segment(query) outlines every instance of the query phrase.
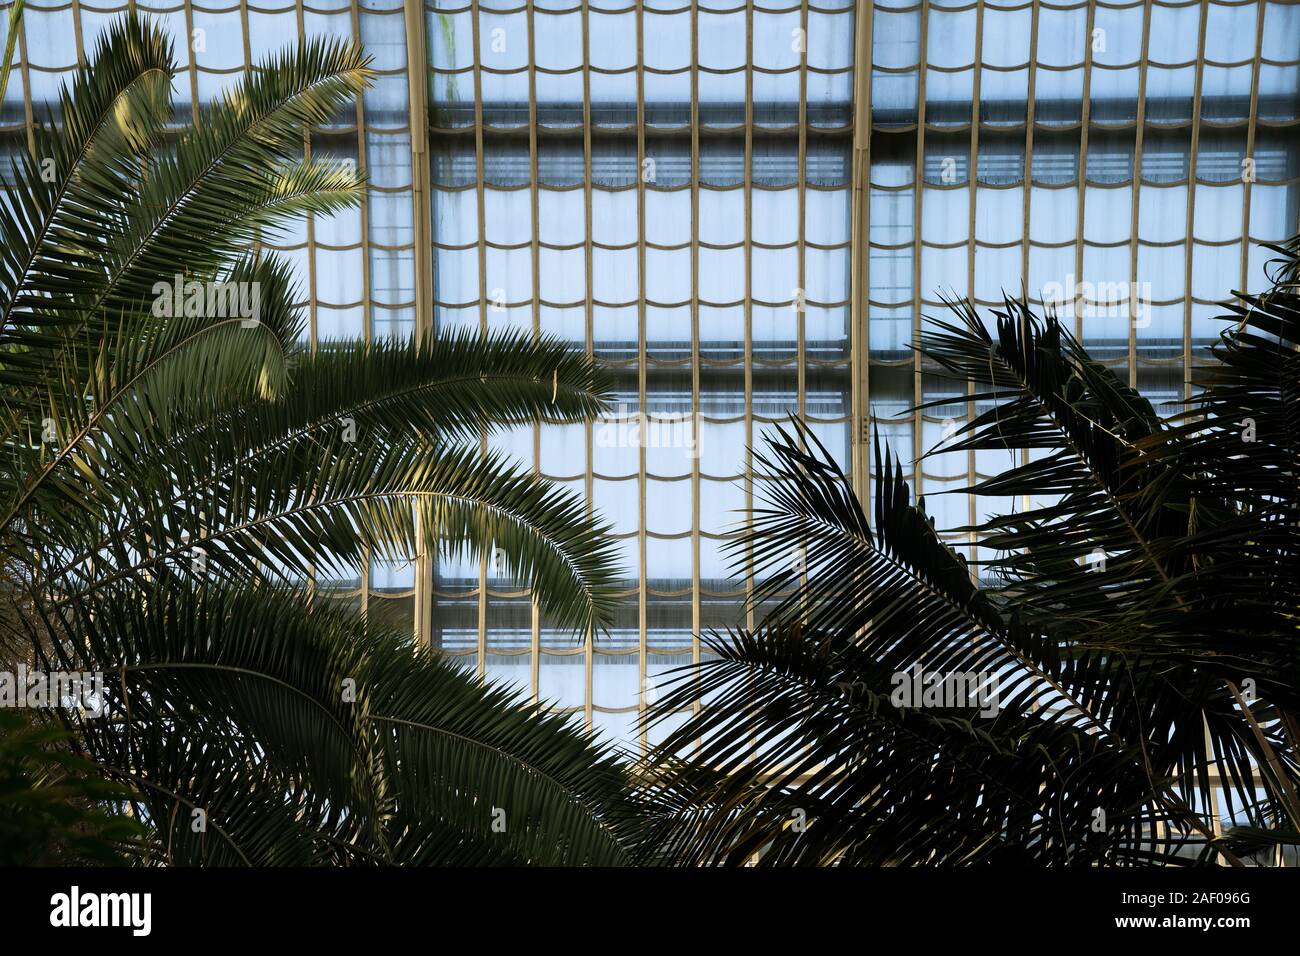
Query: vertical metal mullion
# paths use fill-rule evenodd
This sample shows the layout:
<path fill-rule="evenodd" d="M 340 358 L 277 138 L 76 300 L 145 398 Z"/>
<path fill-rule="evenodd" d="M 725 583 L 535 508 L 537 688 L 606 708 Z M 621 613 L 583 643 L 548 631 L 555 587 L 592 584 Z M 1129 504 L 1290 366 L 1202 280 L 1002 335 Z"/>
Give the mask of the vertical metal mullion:
<path fill-rule="evenodd" d="M 1257 0 L 1257 22 L 1252 67 L 1252 76 L 1245 156 L 1253 165 L 1258 119 L 1258 98 L 1266 6 L 1265 0 Z M 1248 178 L 1243 175 L 1240 273 L 1240 288 L 1243 293 L 1248 292 L 1249 270 L 1250 222 L 1251 197 L 1253 181 L 1257 177 L 1252 167 L 1252 176 Z"/>
<path fill-rule="evenodd" d="M 1134 306 L 1133 290 L 1137 290 L 1140 243 L 1140 197 L 1142 185 L 1146 114 L 1146 86 L 1147 82 L 1150 40 L 1150 28 L 1153 0 L 1146 0 L 1144 6 L 1135 133 L 1135 144 L 1132 177 L 1133 181 L 1133 191 L 1131 200 L 1130 243 L 1130 283 L 1128 337 L 1128 384 L 1135 389 L 1138 383 L 1137 322 Z"/>
<path fill-rule="evenodd" d="M 1085 241 L 1085 216 L 1087 185 L 1087 174 L 1090 121 L 1091 76 L 1093 64 L 1092 42 L 1096 8 L 1095 4 L 1089 3 L 1086 9 L 1085 43 L 1078 157 L 1076 211 L 1075 288 L 1067 291 L 1074 304 L 1074 322 L 1075 336 L 1082 342 L 1084 338 L 1082 312 L 1087 310 L 1087 306 L 1078 293 L 1083 280 Z"/>
<path fill-rule="evenodd" d="M 753 398 L 754 378 L 752 313 L 753 305 L 752 231 L 753 223 L 753 118 L 754 18 L 753 3 L 748 3 L 745 8 L 746 26 L 746 47 L 743 166 L 743 233 L 744 285 L 743 292 L 744 348 L 744 396 L 745 466 L 744 473 L 746 524 L 752 524 L 754 487 L 753 464 L 754 425 Z M 754 591 L 753 553 L 751 547 L 746 553 L 745 584 L 745 627 L 753 628 L 755 616 L 751 605 Z"/>
<path fill-rule="evenodd" d="M 1201 0 L 1200 9 L 1201 16 L 1196 38 L 1196 84 L 1192 91 L 1192 136 L 1187 155 L 1187 215 L 1183 272 L 1183 399 L 1192 398 L 1192 264 L 1196 257 L 1196 240 L 1194 230 L 1196 223 L 1196 162 L 1201 140 L 1201 88 L 1205 75 L 1205 26 L 1209 16 L 1209 0 Z M 1222 836 L 1222 827 L 1218 812 L 1218 794 L 1212 784 L 1207 795 L 1210 807 L 1210 824 L 1215 836 Z M 1209 734 L 1209 724 L 1204 724 L 1204 755 L 1206 763 L 1214 767 L 1214 746 Z M 1255 108 L 1256 87 L 1251 87 L 1251 109 Z M 1260 46 L 1256 43 L 1255 53 L 1256 63 L 1260 54 Z M 1264 4 L 1260 3 L 1260 19 L 1264 18 Z M 1217 864 L 1222 864 L 1222 857 L 1216 857 Z"/>
<path fill-rule="evenodd" d="M 23 82 L 23 93 L 25 120 L 29 154 L 36 158 L 35 129 L 34 107 L 32 99 L 29 58 L 26 36 L 28 20 L 25 16 L 19 21 L 18 42 L 18 54 L 21 60 L 19 67 Z"/>
<path fill-rule="evenodd" d="M 86 38 L 85 33 L 82 29 L 81 14 L 81 0 L 72 0 L 73 8 L 73 34 L 77 47 L 77 66 L 85 65 L 86 59 Z"/>
<path fill-rule="evenodd" d="M 540 336 L 540 189 L 538 150 L 538 111 L 536 85 L 535 12 L 533 4 L 529 3 L 526 9 L 526 19 L 528 34 L 529 128 L 531 237 L 532 303 L 532 331 L 535 342 Z M 533 700 L 538 701 L 540 682 L 540 608 L 534 593 L 531 597 L 530 634 L 530 689 Z M 545 423 L 544 418 L 533 425 L 533 475 L 540 476 L 541 434 Z"/>
<path fill-rule="evenodd" d="M 363 296 L 362 335 L 368 344 L 373 336 L 371 316 L 372 296 L 372 271 L 370 259 L 369 210 L 369 196 L 367 195 L 360 208 Z M 357 160 L 359 169 L 365 171 L 368 167 L 364 94 L 358 94 L 356 98 Z M 350 15 L 353 36 L 358 45 L 361 41 L 360 0 L 351 0 Z"/>
<path fill-rule="evenodd" d="M 743 210 L 744 221 L 743 240 L 744 273 L 743 310 L 745 347 L 744 362 L 744 397 L 745 464 L 744 473 L 746 524 L 752 526 L 754 511 L 754 413 L 753 306 L 753 261 L 752 250 L 753 214 L 753 185 L 754 11 L 752 2 L 745 6 L 746 28 L 745 99 L 744 105 Z M 753 598 L 755 586 L 753 552 L 752 546 L 746 549 L 745 574 L 745 626 L 752 629 L 755 624 Z"/>
<path fill-rule="evenodd" d="M 308 328 L 309 350 L 314 355 L 317 349 L 318 339 L 318 309 L 315 228 L 315 213 L 309 212 L 305 218 L 307 255 Z M 295 23 L 299 39 L 305 37 L 305 21 L 304 0 L 295 0 Z M 313 153 L 310 129 L 304 128 L 302 135 L 304 154 L 304 160 L 311 161 Z M 188 16 L 190 8 L 187 4 L 186 11 Z"/>
<path fill-rule="evenodd" d="M 928 56 L 928 17 L 930 6 L 929 0 L 922 0 L 920 12 L 918 55 L 917 121 L 915 141 L 913 232 L 913 318 L 911 342 L 914 346 L 920 339 L 922 307 L 922 226 L 925 162 L 926 108 L 926 75 Z M 913 449 L 912 466 L 914 494 L 918 500 L 923 493 L 923 471 L 921 461 L 923 446 L 924 415 L 919 407 L 924 399 L 922 359 L 920 353 L 913 350 Z"/>
<path fill-rule="evenodd" d="M 593 220 L 592 127 L 590 56 L 589 0 L 582 0 L 581 13 L 583 55 L 582 60 L 584 165 L 583 188 L 584 216 L 584 294 L 585 349 L 588 359 L 594 358 Z M 584 726 L 590 731 L 594 721 L 593 700 L 594 631 L 589 628 L 585 636 L 584 661 Z M 585 464 L 584 487 L 588 519 L 593 516 L 594 477 L 593 472 L 594 445 L 593 424 L 589 419 L 585 425 Z"/>
<path fill-rule="evenodd" d="M 873 38 L 873 0 L 857 0 L 855 10 L 854 86 L 851 206 L 850 276 L 850 357 L 852 380 L 851 392 L 854 460 L 852 464 L 852 482 L 859 499 L 866 503 L 870 492 L 870 440 L 871 424 L 869 382 L 870 356 L 870 311 L 868 303 L 870 292 L 870 211 L 871 61 Z"/>
<path fill-rule="evenodd" d="M 644 425 L 648 422 L 647 401 L 647 330 L 646 237 L 646 178 L 644 173 L 647 148 L 645 130 L 645 39 L 644 0 L 637 0 L 635 7 L 636 37 L 637 194 L 638 344 L 638 420 Z M 638 715 L 644 710 L 645 697 L 648 615 L 646 500 L 648 489 L 647 466 L 647 442 L 643 433 L 638 448 L 639 519 L 638 524 L 639 581 L 638 594 Z M 638 737 L 643 750 L 647 744 L 646 732 L 643 727 Z"/>
<path fill-rule="evenodd" d="M 479 230 L 477 245 L 479 276 L 479 293 L 480 333 L 486 337 L 488 330 L 487 307 L 485 178 L 484 167 L 484 112 L 483 107 L 480 44 L 480 0 L 471 0 L 475 145 L 476 153 L 476 195 Z M 477 673 L 481 678 L 485 673 L 485 662 L 487 647 L 488 585 L 487 581 L 488 559 L 486 553 L 480 556 L 479 573 L 477 633 Z M 479 441 L 481 454 L 487 455 L 487 434 L 481 431 Z"/>
<path fill-rule="evenodd" d="M 248 19 L 247 0 L 240 0 L 238 5 L 243 56 L 243 74 L 245 83 L 251 81 L 254 75 Z M 309 561 L 306 588 L 308 601 L 314 601 L 316 592 L 315 563 Z M 261 258 L 261 228 L 257 227 L 254 232 L 254 238 L 251 244 L 251 250 L 255 261 Z M 188 46 L 192 46 L 192 32 Z"/>
<path fill-rule="evenodd" d="M 423 0 L 403 0 L 407 38 L 407 76 L 409 96 L 409 126 L 411 142 L 412 186 L 416 312 L 414 335 L 421 341 L 427 340 L 434 331 L 434 321 L 431 201 L 432 183 L 429 163 L 428 86 L 429 59 L 425 26 Z"/>
<path fill-rule="evenodd" d="M 370 260 L 369 225 L 369 199 L 368 194 L 360 205 L 360 246 L 362 254 L 362 334 L 364 341 L 368 343 L 372 340 L 371 301 L 372 270 Z M 367 154 L 365 136 L 365 117 L 364 94 L 357 94 L 355 103 L 357 155 L 358 168 L 363 171 L 367 169 Z M 372 551 L 367 549 L 364 555 L 361 571 L 362 609 L 363 614 L 368 613 L 370 597 Z M 361 43 L 360 0 L 351 0 L 349 13 L 353 36 L 357 43 Z"/>
<path fill-rule="evenodd" d="M 250 32 L 248 20 L 248 0 L 239 0 L 239 6 L 241 26 L 241 33 L 244 57 L 244 72 L 246 77 L 251 77 L 253 73 L 252 64 Z"/>
<path fill-rule="evenodd" d="M 1033 0 L 1031 10 L 1030 44 L 1028 69 L 1025 138 L 1025 153 L 1022 180 L 1024 187 L 1022 229 L 1022 249 L 1021 266 L 1025 295 L 1029 296 L 1028 282 L 1030 265 L 1031 233 L 1031 211 L 1033 180 L 1032 168 L 1036 114 L 1035 105 L 1037 70 L 1037 39 L 1040 11 L 1039 0 Z"/>
<path fill-rule="evenodd" d="M 1036 84 L 1038 69 L 1038 31 L 1040 19 L 1040 0 L 1033 0 L 1031 10 L 1031 21 L 1029 59 L 1028 65 L 1025 137 L 1025 154 L 1022 178 L 1023 187 L 1022 242 L 1022 258 L 1021 262 L 1022 284 L 1026 308 L 1030 297 L 1029 280 L 1030 272 L 1032 195 L 1034 186 L 1033 167 L 1036 115 Z M 1028 449 L 1020 449 L 1018 465 L 1028 465 L 1029 457 Z M 1021 509 L 1027 512 L 1031 505 L 1031 497 L 1027 494 L 1021 496 Z"/>
<path fill-rule="evenodd" d="M 972 305 L 977 301 L 975 287 L 977 242 L 976 235 L 978 186 L 978 169 L 983 38 L 984 16 L 984 0 L 977 0 L 973 76 L 969 166 L 968 171 L 968 241 L 967 292 Z M 968 449 L 966 453 L 968 485 L 973 485 L 977 477 L 977 462 L 975 449 Z M 973 528 L 977 520 L 977 497 L 969 492 L 966 496 L 968 509 L 968 524 Z M 970 573 L 974 579 L 978 577 L 977 567 L 973 562 L 977 556 L 975 552 L 976 532 L 970 531 L 967 536 L 971 551 Z M 975 419 L 975 403 L 969 399 L 966 405 L 967 423 Z M 975 383 L 967 381 L 968 398 L 976 393 Z"/>
<path fill-rule="evenodd" d="M 1183 349 L 1183 398 L 1191 397 L 1191 344 L 1193 303 L 1192 288 L 1192 277 L 1195 247 L 1194 232 L 1195 199 L 1197 183 L 1197 163 L 1201 122 L 1202 100 L 1202 86 L 1204 70 L 1208 0 L 1201 0 L 1193 101 L 1193 113 L 1191 119 L 1191 135 L 1188 159 L 1188 187 L 1185 242 Z"/>
<path fill-rule="evenodd" d="M 200 124 L 200 105 L 197 88 L 197 67 L 193 39 L 193 11 L 191 3 L 185 3 L 184 8 L 184 14 L 186 30 L 185 44 L 187 59 L 187 71 L 190 83 L 191 121 L 196 127 Z"/>
<path fill-rule="evenodd" d="M 806 330 L 807 326 L 806 214 L 807 204 L 806 187 L 807 137 L 807 91 L 809 47 L 809 21 L 808 0 L 800 0 L 800 24 L 803 40 L 798 69 L 799 84 L 797 157 L 796 166 L 797 223 L 796 246 L 797 287 L 802 298 L 795 315 L 797 368 L 796 373 L 796 408 L 800 418 L 806 417 L 807 374 Z"/>
<path fill-rule="evenodd" d="M 315 228 L 315 214 L 309 211 L 305 217 L 308 309 L 308 347 L 311 355 L 316 355 L 318 340 L 318 316 Z M 305 37 L 305 18 L 302 0 L 296 0 L 294 10 L 296 31 L 299 39 Z M 309 163 L 312 157 L 311 130 L 305 127 L 302 131 L 303 159 Z M 315 593 L 315 562 L 310 566 L 310 593 Z M 187 29 L 191 23 L 192 10 L 190 4 L 186 4 Z M 194 61 L 192 52 L 190 58 L 192 80 Z M 194 100 L 197 104 L 197 89 L 195 84 L 193 91 Z M 364 577 L 359 582 L 364 592 Z M 366 607 L 363 593 L 361 606 Z M 197 105 L 193 112 L 197 120 Z"/>
<path fill-rule="evenodd" d="M 703 358 L 701 354 L 699 280 L 700 271 L 699 218 L 701 181 L 700 146 L 698 0 L 692 0 L 690 9 L 691 25 L 690 95 L 691 203 L 690 243 L 691 377 L 691 434 L 695 440 L 691 468 L 692 508 L 691 531 L 691 661 L 697 666 L 700 661 L 700 633 L 702 628 L 701 535 L 701 479 L 700 456 L 703 439 L 703 417 L 701 411 L 701 383 Z M 693 710 L 698 712 L 702 702 L 695 700 Z"/>
<path fill-rule="evenodd" d="M 1195 248 L 1194 231 L 1195 199 L 1197 187 L 1197 166 L 1202 106 L 1202 87 L 1205 58 L 1206 28 L 1208 16 L 1208 0 L 1201 0 L 1198 33 L 1188 165 L 1185 246 L 1183 346 L 1183 399 L 1191 398 L 1191 346 L 1193 302 L 1192 276 Z M 1208 793 L 1214 836 L 1221 836 L 1221 826 L 1218 811 L 1217 793 L 1212 785 Z M 1207 762 L 1213 764 L 1214 752 L 1206 724 L 1203 753 Z M 1221 862 L 1221 858 L 1216 857 L 1216 862 Z"/>
<path fill-rule="evenodd" d="M 796 407 L 799 419 L 807 421 L 807 374 L 808 370 L 807 337 L 808 294 L 807 281 L 807 186 L 808 124 L 807 95 L 810 46 L 809 1 L 801 0 L 800 11 L 800 27 L 803 40 L 798 67 L 798 83 L 799 87 L 797 116 L 798 124 L 796 175 L 797 216 L 796 249 L 797 286 L 801 297 L 800 307 L 796 313 Z M 801 749 L 801 753 L 811 752 L 811 744 Z M 801 576 L 803 581 L 807 580 L 806 574 Z"/>
<path fill-rule="evenodd" d="M 415 274 L 415 317 L 413 334 L 417 343 L 425 343 L 433 337 L 433 324 L 431 185 L 428 148 L 428 57 L 422 0 L 403 0 L 406 36 L 408 96 L 408 125 L 411 143 L 413 242 L 413 262 Z M 425 541 L 417 539 L 416 548 L 413 603 L 414 635 L 417 644 L 432 646 L 433 558 Z M 426 530 L 417 513 L 417 530 L 422 538 Z"/>

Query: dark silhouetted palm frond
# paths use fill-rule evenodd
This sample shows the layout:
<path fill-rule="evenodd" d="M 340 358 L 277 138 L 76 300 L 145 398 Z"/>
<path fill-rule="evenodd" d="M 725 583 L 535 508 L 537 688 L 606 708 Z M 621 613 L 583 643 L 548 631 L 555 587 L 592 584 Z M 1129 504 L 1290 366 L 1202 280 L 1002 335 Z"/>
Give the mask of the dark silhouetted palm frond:
<path fill-rule="evenodd" d="M 1010 300 L 989 325 L 969 306 L 953 305 L 951 318 L 930 323 L 918 345 L 925 359 L 964 386 L 975 412 L 939 451 L 1012 451 L 1018 464 L 959 492 L 1028 504 L 962 531 L 983 559 L 972 563 L 943 542 L 889 451 L 877 447 L 870 519 L 832 457 L 807 427 L 779 428 L 756 459 L 771 488 L 735 547 L 739 570 L 754 572 L 758 627 L 710 636 L 708 660 L 683 671 L 652 719 L 665 720 L 701 695 L 710 703 L 673 728 L 647 763 L 644 797 L 651 807 L 643 858 L 693 863 L 848 864 L 947 864 L 1013 862 L 1060 865 L 1239 860 L 1264 842 L 1289 844 L 1300 820 L 1296 552 L 1300 301 L 1284 277 L 1297 269 L 1293 242 L 1271 293 L 1244 301 L 1185 413 L 1165 421 L 1146 399 L 1092 359 L 1061 324 Z M 1218 814 L 1242 825 L 1223 837 Z"/>

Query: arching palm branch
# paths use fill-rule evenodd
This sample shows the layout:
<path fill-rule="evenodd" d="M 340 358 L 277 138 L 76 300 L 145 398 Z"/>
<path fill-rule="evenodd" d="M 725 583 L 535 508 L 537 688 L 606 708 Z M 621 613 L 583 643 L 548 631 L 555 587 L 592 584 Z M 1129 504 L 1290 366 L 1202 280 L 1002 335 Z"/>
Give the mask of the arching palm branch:
<path fill-rule="evenodd" d="M 595 363 L 555 340 L 467 333 L 404 341 L 326 343 L 309 350 L 288 266 L 251 248 L 295 215 L 334 213 L 361 200 L 364 183 L 346 168 L 301 159 L 303 131 L 326 122 L 368 84 L 369 64 L 353 46 L 313 41 L 267 61 L 177 137 L 167 124 L 174 63 L 168 40 L 133 15 L 112 26 L 62 97 L 59 121 L 36 131 L 36 155 L 18 160 L 0 224 L 0 391 L 5 463 L 0 475 L 0 552 L 6 593 L 3 636 L 10 649 L 45 668 L 106 673 L 103 717 L 62 712 L 82 755 L 119 787 L 150 835 L 135 848 L 153 861 L 184 863 L 618 862 L 624 854 L 615 822 L 626 787 L 605 749 L 500 690 L 483 687 L 401 635 L 310 598 L 305 582 L 370 558 L 496 549 L 553 621 L 586 634 L 608 621 L 615 572 L 611 549 L 580 499 L 479 450 L 482 434 L 517 422 L 585 420 L 602 407 L 609 385 Z"/>
<path fill-rule="evenodd" d="M 1300 408 L 1300 302 L 1294 290 L 1297 242 L 1286 246 L 1276 289 L 1244 300 L 1185 412 L 1166 422 L 1144 398 L 1094 361 L 1057 321 L 1008 300 L 991 331 L 971 307 L 953 306 L 953 319 L 932 322 L 918 345 L 926 360 L 972 391 L 977 414 L 935 452 L 1013 450 L 1021 464 L 961 491 L 1027 505 L 964 530 L 992 557 L 973 567 L 938 536 L 922 502 L 912 503 L 899 463 L 877 445 L 873 513 L 869 516 L 825 449 L 802 425 L 775 435 L 759 466 L 774 477 L 771 493 L 735 545 L 739 567 L 755 566 L 760 627 L 711 636 L 713 658 L 686 672 L 659 705 L 659 720 L 702 695 L 713 702 L 678 726 L 650 758 L 645 796 L 655 808 L 644 857 L 691 862 L 946 864 L 1010 861 L 1057 865 L 1241 860 L 1245 853 L 1296 843 L 1300 825 L 1300 656 L 1297 652 Z M 1243 824 L 1223 834 L 1218 813 Z"/>

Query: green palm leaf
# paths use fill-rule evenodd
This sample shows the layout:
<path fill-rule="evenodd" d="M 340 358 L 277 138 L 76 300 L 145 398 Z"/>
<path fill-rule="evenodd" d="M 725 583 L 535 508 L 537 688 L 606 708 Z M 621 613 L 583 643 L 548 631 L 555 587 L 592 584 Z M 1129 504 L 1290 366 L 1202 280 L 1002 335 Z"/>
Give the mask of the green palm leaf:
<path fill-rule="evenodd" d="M 63 98 L 62 121 L 38 132 L 59 173 L 48 183 L 30 159 L 17 165 L 18 187 L 7 195 L 0 274 L 0 413 L 8 430 L 0 479 L 0 583 L 9 599 L 0 618 L 0 647 L 42 668 L 103 673 L 105 716 L 52 709 L 72 732 L 81 772 L 105 784 L 86 796 L 105 810 L 129 808 L 145 837 L 127 847 L 141 862 L 181 865 L 462 864 L 612 864 L 626 860 L 631 811 L 625 774 L 607 747 L 561 718 L 462 673 L 404 634 L 323 599 L 302 583 L 375 558 L 500 550 L 550 618 L 588 634 L 609 621 L 616 570 L 603 527 L 580 499 L 482 449 L 483 436 L 520 423 L 584 421 L 603 407 L 611 382 L 593 361 L 556 340 L 515 334 L 420 336 L 405 341 L 305 343 L 292 272 L 255 248 L 297 214 L 327 214 L 361 201 L 364 181 L 341 168 L 301 160 L 302 131 L 324 124 L 370 82 L 369 62 L 352 46 L 318 40 L 266 60 L 170 145 L 164 138 L 172 55 L 160 31 L 132 14 L 112 26 Z M 255 292 L 256 315 L 223 309 L 222 289 Z"/>

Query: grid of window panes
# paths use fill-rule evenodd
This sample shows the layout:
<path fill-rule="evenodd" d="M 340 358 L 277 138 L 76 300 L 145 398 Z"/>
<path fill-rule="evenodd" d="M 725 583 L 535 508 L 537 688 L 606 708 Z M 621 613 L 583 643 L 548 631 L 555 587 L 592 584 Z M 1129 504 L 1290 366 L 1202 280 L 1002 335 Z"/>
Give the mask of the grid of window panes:
<path fill-rule="evenodd" d="M 536 614 L 527 591 L 492 562 L 376 565 L 319 586 L 414 627 L 477 673 L 499 677 L 627 742 L 661 672 L 700 656 L 699 631 L 738 622 L 747 585 L 720 549 L 760 487 L 747 452 L 771 421 L 802 413 L 866 493 L 872 428 L 910 463 L 973 410 L 910 351 L 923 315 L 942 312 L 941 295 L 973 295 L 984 309 L 1023 291 L 1042 308 L 1046 289 L 1065 293 L 1055 307 L 1093 351 L 1159 402 L 1186 395 L 1188 368 L 1219 332 L 1219 304 L 1232 290 L 1261 288 L 1266 243 L 1292 235 L 1300 223 L 1300 5 L 1294 0 L 1083 2 L 829 0 L 761 6 L 729 0 L 315 0 L 137 6 L 171 34 L 181 68 L 174 90 L 178 125 L 265 55 L 305 36 L 357 37 L 374 59 L 377 82 L 351 109 L 304 138 L 304 151 L 355 163 L 371 177 L 368 199 L 358 211 L 307 221 L 272 247 L 296 261 L 312 337 L 405 335 L 414 327 L 519 327 L 560 336 L 605 362 L 620 383 L 614 416 L 583 426 L 542 425 L 492 439 L 524 465 L 582 492 L 620 538 L 627 590 L 613 630 L 596 638 L 559 632 Z M 0 155 L 31 148 L 30 126 L 123 4 L 29 2 L 0 119 Z M 916 481 L 940 527 L 959 526 L 981 516 L 967 497 L 938 494 L 1005 467 L 1005 458 L 962 453 L 931 457 Z M 920 414 L 912 405 L 948 395 L 953 401 Z M 416 615 L 416 593 L 432 591 L 430 613 Z M 427 67 L 411 76 L 408 55 Z"/>
<path fill-rule="evenodd" d="M 1264 284 L 1265 243 L 1293 235 L 1298 225 L 1297 179 L 1300 174 L 1300 7 L 1292 2 L 1170 2 L 1069 3 L 930 0 L 920 2 L 875 2 L 871 19 L 871 86 L 867 391 L 876 426 L 905 457 L 933 448 L 974 409 L 908 350 L 924 315 L 943 311 L 940 295 L 973 296 L 983 308 L 1000 304 L 1004 291 L 1057 311 L 1091 351 L 1158 403 L 1173 403 L 1188 394 L 1188 370 L 1220 332 L 1221 303 L 1236 290 L 1258 291 Z M 983 516 L 966 496 L 938 494 L 1009 465 L 1006 455 L 957 452 L 930 457 L 915 481 L 939 527 L 954 527 Z M 919 413 L 912 406 L 947 396 L 954 402 Z M 1006 511 L 1014 502 L 979 502 L 980 509 Z"/>
<path fill-rule="evenodd" d="M 358 39 L 373 59 L 376 81 L 356 104 L 304 138 L 304 155 L 352 164 L 369 173 L 369 195 L 361 209 L 297 221 L 289 234 L 263 244 L 295 264 L 312 341 L 344 336 L 409 334 L 415 318 L 411 129 L 406 62 L 406 34 L 402 0 L 319 0 L 311 4 L 286 0 L 265 0 L 259 3 L 173 4 L 135 3 L 134 9 L 158 23 L 173 41 L 173 55 L 179 69 L 173 85 L 174 122 L 178 128 L 265 58 L 297 43 L 300 37 Z M 0 116 L 0 177 L 9 178 L 8 156 L 30 148 L 29 125 L 56 104 L 59 87 L 92 52 L 103 27 L 129 9 L 127 4 L 28 1 L 23 12 L 12 71 Z M 318 582 L 322 589 L 368 605 L 370 611 L 410 622 L 414 579 L 413 567 L 377 565 L 343 580 Z M 7 30 L 9 3 L 0 4 L 0 36 Z"/>
<path fill-rule="evenodd" d="M 481 673 L 502 677 L 620 739 L 635 742 L 636 713 L 656 692 L 656 675 L 699 656 L 699 630 L 738 622 L 746 583 L 719 549 L 752 500 L 747 449 L 770 422 L 803 413 L 847 467 L 850 411 L 849 267 L 854 11 L 848 1 L 765 7 L 726 0 L 688 4 L 675 0 L 511 3 L 440 0 L 427 8 L 436 326 L 520 327 L 563 337 L 603 361 L 618 377 L 617 408 L 590 426 L 524 428 L 496 443 L 524 465 L 580 491 L 615 526 L 627 585 L 615 627 L 593 641 L 554 629 L 535 613 L 527 593 L 488 561 L 435 567 L 434 642 Z"/>

